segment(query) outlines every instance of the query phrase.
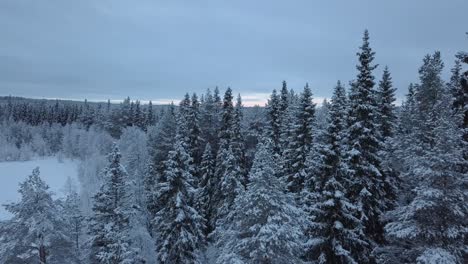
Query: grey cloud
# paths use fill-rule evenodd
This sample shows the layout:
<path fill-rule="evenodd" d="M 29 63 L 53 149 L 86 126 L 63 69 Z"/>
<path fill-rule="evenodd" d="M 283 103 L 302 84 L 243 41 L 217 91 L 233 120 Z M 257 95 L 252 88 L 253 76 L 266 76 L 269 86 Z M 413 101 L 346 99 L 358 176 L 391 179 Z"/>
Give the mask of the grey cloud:
<path fill-rule="evenodd" d="M 452 65 L 454 53 L 466 49 L 468 40 L 465 36 L 464 10 L 468 9 L 468 2 L 462 0 L 444 1 L 370 1 L 328 1 L 324 4 L 313 1 L 201 1 L 47 0 L 2 0 L 0 4 L 0 94 L 12 94 L 24 96 L 105 99 L 119 99 L 128 95 L 142 99 L 156 99 L 181 98 L 186 91 L 203 92 L 207 87 L 230 86 L 238 93 L 263 94 L 280 87 L 284 78 L 292 88 L 299 89 L 308 81 L 317 97 L 329 97 L 332 88 L 339 78 L 345 83 L 355 77 L 356 54 L 364 28 L 369 28 L 371 35 L 371 45 L 377 53 L 376 62 L 390 67 L 400 96 L 404 95 L 408 82 L 417 81 L 417 70 L 424 55 L 435 50 L 441 50 L 448 68 Z M 379 79 L 381 66 L 376 73 Z"/>

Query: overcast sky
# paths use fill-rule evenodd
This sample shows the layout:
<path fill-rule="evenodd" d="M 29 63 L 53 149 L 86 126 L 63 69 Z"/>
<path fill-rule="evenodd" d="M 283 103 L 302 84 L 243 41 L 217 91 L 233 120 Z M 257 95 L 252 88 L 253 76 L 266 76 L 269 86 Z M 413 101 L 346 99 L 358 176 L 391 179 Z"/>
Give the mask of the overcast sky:
<path fill-rule="evenodd" d="M 446 67 L 445 78 L 453 64 L 455 52 L 462 50 L 468 51 L 467 20 L 468 1 L 460 0 L 324 1 L 252 1 L 234 1 L 80 0 L 0 0 L 0 95 L 14 95 L 39 98 L 58 98 L 99 100 L 118 99 L 128 96 L 137 99 L 161 102 L 181 98 L 185 92 L 203 93 L 207 88 L 230 86 L 243 95 L 246 104 L 263 101 L 273 88 L 281 88 L 281 81 L 286 79 L 290 88 L 301 89 L 307 81 L 317 98 L 329 97 L 338 78 L 347 84 L 356 74 L 356 55 L 365 27 L 370 31 L 371 45 L 376 53 L 376 63 L 381 65 L 376 72 L 378 80 L 384 65 L 389 65 L 400 98 L 404 94 L 409 83 L 417 81 L 417 70 L 425 54 L 438 50 L 442 52 Z"/>

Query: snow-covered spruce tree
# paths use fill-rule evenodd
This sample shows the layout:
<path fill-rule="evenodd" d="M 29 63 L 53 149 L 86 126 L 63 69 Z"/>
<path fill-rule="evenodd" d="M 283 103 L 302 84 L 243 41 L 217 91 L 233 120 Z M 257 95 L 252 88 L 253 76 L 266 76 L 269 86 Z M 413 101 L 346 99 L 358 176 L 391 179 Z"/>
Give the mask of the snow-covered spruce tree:
<path fill-rule="evenodd" d="M 423 65 L 420 69 L 420 84 L 416 86 L 415 92 L 411 101 L 413 111 L 404 118 L 410 118 L 412 127 L 403 139 L 411 145 L 399 144 L 403 148 L 404 158 L 403 177 L 405 184 L 412 192 L 400 206 L 386 215 L 390 222 L 386 226 L 386 230 L 394 252 L 387 249 L 383 258 L 401 261 L 424 263 L 436 263 L 428 261 L 442 255 L 448 260 L 453 259 L 452 263 L 462 263 L 462 253 L 467 248 L 463 246 L 467 231 L 466 215 L 468 211 L 466 204 L 466 172 L 461 168 L 466 168 L 466 162 L 463 158 L 462 130 L 458 127 L 458 115 L 454 115 L 450 108 L 451 102 L 450 93 L 446 93 L 441 77 L 443 66 L 439 51 L 431 55 L 427 55 L 423 61 Z"/>
<path fill-rule="evenodd" d="M 146 206 L 144 192 L 144 173 L 147 169 L 148 157 L 148 138 L 146 133 L 140 129 L 135 127 L 128 127 L 123 130 L 118 145 L 122 155 L 122 164 L 126 169 L 128 174 L 128 178 L 134 182 L 136 189 L 135 200 L 139 206 Z"/>
<path fill-rule="evenodd" d="M 466 149 L 468 149 L 468 74 L 468 70 L 463 72 L 457 73 L 457 67 L 456 65 L 452 73 L 451 84 L 452 92 L 454 96 L 453 103 L 453 107 L 456 114 L 460 115 L 459 121 L 460 127 L 463 131 L 463 143 Z M 457 59 L 468 65 L 468 53 L 464 52 L 458 52 Z M 467 150 L 464 153 L 465 160 L 468 160 L 468 150 Z M 459 81 L 459 85 L 455 84 Z M 466 167 L 465 170 L 468 170 Z M 457 76 L 459 73 L 459 77 Z"/>
<path fill-rule="evenodd" d="M 204 243 L 204 239 L 203 230 L 204 230 L 203 219 L 196 209 L 194 200 L 196 191 L 193 185 L 195 180 L 191 172 L 191 158 L 187 150 L 186 142 L 183 138 L 181 131 L 185 129 L 182 122 L 178 124 L 176 139 L 173 148 L 169 153 L 164 176 L 157 182 L 155 190 L 155 197 L 161 202 L 160 207 L 152 221 L 156 242 L 156 250 L 157 258 L 160 263 L 200 263 L 198 254 Z"/>
<path fill-rule="evenodd" d="M 153 126 L 156 124 L 156 117 L 153 106 L 152 101 L 149 101 L 148 106 L 145 112 L 145 116 L 144 121 L 145 122 L 144 126 L 144 130 L 147 131 L 148 127 Z"/>
<path fill-rule="evenodd" d="M 437 104 L 441 98 L 445 91 L 444 83 L 441 77 L 441 73 L 444 67 L 444 63 L 442 61 L 440 52 L 436 51 L 433 55 L 428 54 L 424 57 L 423 61 L 423 65 L 420 67 L 419 72 L 420 83 L 417 87 L 415 95 L 419 110 L 422 115 L 429 112 L 434 109 L 435 104 Z"/>
<path fill-rule="evenodd" d="M 380 135 L 384 141 L 389 138 L 393 137 L 395 130 L 397 118 L 395 110 L 395 100 L 396 102 L 395 93 L 396 89 L 393 87 L 391 75 L 388 67 L 385 67 L 383 73 L 382 78 L 379 84 L 377 91 L 378 123 L 380 131 Z"/>
<path fill-rule="evenodd" d="M 455 109 L 459 109 L 457 108 L 463 107 L 464 103 L 463 96 L 463 90 L 461 89 L 462 83 L 462 65 L 459 59 L 456 59 L 453 67 L 451 70 L 451 76 L 449 82 L 447 83 L 447 87 L 448 89 L 451 93 L 454 100 L 452 106 Z"/>
<path fill-rule="evenodd" d="M 365 233 L 370 241 L 383 242 L 383 227 L 380 219 L 382 206 L 382 200 L 383 192 L 382 188 L 383 176 L 381 165 L 381 160 L 378 154 L 381 146 L 376 118 L 379 115 L 375 105 L 374 77 L 372 71 L 377 67 L 371 63 L 374 59 L 374 53 L 369 45 L 369 35 L 367 30 L 364 32 L 363 43 L 358 53 L 359 63 L 357 66 L 358 74 L 357 78 L 352 84 L 351 91 L 349 97 L 349 124 L 347 145 L 349 149 L 347 155 L 348 171 L 349 175 L 348 178 L 353 180 L 352 184 L 349 189 L 350 198 L 352 202 L 356 202 L 360 209 L 360 214 L 359 218 L 363 221 L 365 228 Z"/>
<path fill-rule="evenodd" d="M 191 107 L 191 102 L 190 95 L 187 93 L 186 93 L 183 99 L 180 101 L 178 111 L 178 117 L 181 118 L 183 118 L 188 124 L 189 115 L 190 117 Z M 188 133 L 188 131 L 184 131 L 184 133 Z"/>
<path fill-rule="evenodd" d="M 268 137 L 272 140 L 273 145 L 273 149 L 278 155 L 281 148 L 280 146 L 281 124 L 281 111 L 280 107 L 281 101 L 280 95 L 278 95 L 276 89 L 274 89 L 271 95 L 266 107 L 267 111 L 267 121 L 268 119 L 267 128 L 267 133 Z"/>
<path fill-rule="evenodd" d="M 94 117 L 95 119 L 95 113 L 94 108 L 90 106 L 86 99 L 85 98 L 84 104 L 82 107 L 81 114 L 80 112 L 79 118 L 78 116 L 80 122 L 84 125 L 86 129 L 90 129 L 88 128 L 95 122 Z"/>
<path fill-rule="evenodd" d="M 338 82 L 333 94 L 328 123 L 328 127 L 321 137 L 324 141 L 320 146 L 316 146 L 316 150 L 311 152 L 312 156 L 308 157 L 309 172 L 306 178 L 306 186 L 303 194 L 305 199 L 309 201 L 305 205 L 304 211 L 309 214 L 310 223 L 307 232 L 308 240 L 306 244 L 307 251 L 305 256 L 307 260 L 319 263 L 368 263 L 371 249 L 364 236 L 362 222 L 357 217 L 359 208 L 348 199 L 346 189 L 349 185 L 349 181 L 345 162 L 343 158 L 345 149 L 343 145 L 345 136 L 347 108 L 346 103 L 346 95 L 344 87 Z"/>
<path fill-rule="evenodd" d="M 294 133 L 294 126 L 296 115 L 295 115 L 298 102 L 297 98 L 292 89 L 287 95 L 287 104 L 283 100 L 282 96 L 282 106 L 287 105 L 284 112 L 281 123 L 280 143 L 281 147 L 280 153 L 281 157 L 280 164 L 281 162 L 281 177 L 285 178 L 284 180 L 286 181 L 286 175 L 291 174 L 292 170 L 292 158 L 294 149 L 291 146 L 291 141 L 293 137 Z"/>
<path fill-rule="evenodd" d="M 219 182 L 216 188 L 215 196 L 212 199 L 212 206 L 214 206 L 215 215 L 214 220 L 214 225 L 216 228 L 224 224 L 225 218 L 231 210 L 237 196 L 245 190 L 242 180 L 244 179 L 239 162 L 239 160 L 235 155 L 231 146 L 228 146 L 228 149 L 220 149 L 220 153 L 218 153 L 218 159 L 223 161 L 217 165 L 216 171 L 224 171 L 220 176 Z"/>
<path fill-rule="evenodd" d="M 191 98 L 191 103 L 190 112 L 188 118 L 188 124 L 190 144 L 190 152 L 193 162 L 196 167 L 200 167 L 201 159 L 203 153 L 202 144 L 201 132 L 200 123 L 200 103 L 198 99 L 198 96 L 194 93 Z"/>
<path fill-rule="evenodd" d="M 13 215 L 12 219 L 8 220 L 0 226 L 0 263 L 76 263 L 72 253 L 72 242 L 69 236 L 65 221 L 62 217 L 59 210 L 53 200 L 48 186 L 39 176 L 39 168 L 36 168 L 20 185 L 19 191 L 22 199 L 18 202 L 4 205 L 5 209 Z"/>
<path fill-rule="evenodd" d="M 219 132 L 220 143 L 216 158 L 215 176 L 213 184 L 215 186 L 210 211 L 211 219 L 207 219 L 212 227 L 219 225 L 218 220 L 224 218 L 229 211 L 233 203 L 235 198 L 240 191 L 244 189 L 245 177 L 242 161 L 243 150 L 242 147 L 243 142 L 239 135 L 234 135 L 238 131 L 240 134 L 240 121 L 242 117 L 240 111 L 240 107 L 234 108 L 232 100 L 232 91 L 229 87 L 225 93 L 223 105 L 221 124 L 221 128 Z"/>
<path fill-rule="evenodd" d="M 70 256 L 74 258 L 76 263 L 79 263 L 82 256 L 80 253 L 82 253 L 82 243 L 84 232 L 83 234 L 83 229 L 85 225 L 85 219 L 81 211 L 80 206 L 80 197 L 76 191 L 73 190 L 68 193 L 63 205 L 62 213 L 66 224 L 66 231 L 72 243 L 72 249 Z"/>
<path fill-rule="evenodd" d="M 191 100 L 188 94 L 186 94 L 184 99 L 181 102 L 179 106 L 179 110 L 177 118 L 178 133 L 178 139 L 183 141 L 183 143 L 186 148 L 186 150 L 190 156 L 190 161 L 191 163 L 189 167 L 194 181 L 194 187 L 198 187 L 198 181 L 200 180 L 198 171 L 201 160 L 200 147 L 200 142 L 201 140 L 200 135 L 198 114 L 198 110 L 199 104 L 198 99 L 195 95 L 194 99 L 196 100 L 193 105 Z M 195 110 L 197 113 L 194 113 Z"/>
<path fill-rule="evenodd" d="M 415 124 L 413 123 L 416 118 L 417 112 L 418 114 L 415 98 L 416 85 L 411 83 L 408 88 L 408 91 L 400 109 L 397 131 L 394 144 L 395 148 L 393 156 L 394 162 L 392 162 L 398 171 L 403 172 L 407 170 L 406 165 L 406 161 L 412 158 L 415 154 L 408 146 L 412 145 L 413 138 L 413 134 L 415 131 Z M 405 184 L 404 180 L 401 184 Z M 406 192 L 400 192 L 403 193 L 408 193 Z M 402 187 L 406 188 L 405 186 Z"/>
<path fill-rule="evenodd" d="M 143 130 L 145 130 L 146 129 L 145 118 L 144 114 L 142 110 L 140 101 L 137 100 L 135 103 L 135 108 L 132 119 L 133 119 L 133 125 L 138 127 Z"/>
<path fill-rule="evenodd" d="M 283 167 L 284 177 L 286 178 L 288 190 L 293 193 L 297 193 L 301 192 L 304 186 L 304 176 L 302 172 L 304 168 L 305 161 L 312 145 L 313 135 L 313 128 L 315 121 L 315 105 L 312 101 L 312 93 L 307 83 L 300 97 L 300 98 L 296 108 L 292 134 L 288 145 L 283 152 L 283 160 L 284 164 Z"/>
<path fill-rule="evenodd" d="M 201 179 L 199 183 L 199 192 L 197 204 L 197 208 L 205 221 L 206 219 L 206 225 L 205 234 L 207 235 L 213 231 L 214 227 L 210 225 L 209 219 L 212 219 L 212 215 L 211 204 L 213 203 L 212 198 L 215 192 L 215 187 L 214 183 L 216 182 L 214 178 L 215 174 L 215 159 L 212 152 L 211 145 L 207 143 L 203 154 L 201 163 L 200 168 L 200 173 Z"/>
<path fill-rule="evenodd" d="M 288 107 L 289 106 L 290 98 L 289 92 L 287 88 L 287 84 L 286 81 L 283 80 L 282 84 L 282 88 L 280 92 L 280 108 L 279 108 L 281 113 L 284 113 Z"/>
<path fill-rule="evenodd" d="M 137 263 L 136 258 L 137 252 L 133 249 L 128 237 L 129 225 L 129 217 L 133 205 L 129 203 L 131 195 L 128 190 L 127 179 L 127 174 L 124 167 L 120 164 L 121 154 L 116 144 L 108 156 L 108 164 L 103 173 L 103 182 L 99 190 L 94 197 L 93 214 L 90 218 L 89 228 L 91 252 L 89 260 L 93 263 Z"/>
<path fill-rule="evenodd" d="M 222 106 L 221 121 L 219 133 L 218 135 L 220 143 L 220 148 L 227 148 L 231 141 L 233 132 L 234 107 L 233 101 L 232 88 L 228 87 L 224 95 Z"/>
<path fill-rule="evenodd" d="M 217 139 L 218 134 L 219 120 L 218 106 L 210 89 L 209 88 L 204 96 L 204 99 L 201 105 L 200 114 L 200 122 L 201 136 L 203 139 L 205 144 L 208 143 L 210 144 L 213 151 L 216 152 L 218 144 L 218 137 Z"/>
<path fill-rule="evenodd" d="M 326 129 L 328 125 L 328 120 L 330 104 L 328 100 L 326 99 L 324 99 L 320 107 L 321 108 L 317 108 L 316 113 L 316 130 L 319 135 L 321 133 L 319 132 L 326 130 Z"/>
<path fill-rule="evenodd" d="M 261 107 L 257 105 L 249 108 L 245 108 L 244 111 L 246 116 L 243 123 L 244 145 L 245 151 L 244 165 L 246 169 L 246 177 L 248 176 L 248 172 L 252 166 L 256 150 L 256 147 L 260 139 L 266 132 L 267 125 L 266 114 L 267 116 L 265 107 Z"/>
<path fill-rule="evenodd" d="M 431 150 L 434 137 L 433 132 L 439 115 L 434 107 L 441 100 L 442 96 L 446 91 L 441 77 L 441 73 L 443 69 L 443 64 L 439 52 L 436 52 L 432 55 L 426 55 L 423 61 L 423 65 L 419 68 L 420 83 L 413 85 L 406 104 L 403 109 L 400 125 L 404 125 L 405 129 L 404 134 L 398 136 L 398 141 L 404 140 L 404 142 L 399 143 L 402 154 L 401 160 L 407 167 L 411 165 L 414 158 L 424 155 L 426 151 Z M 413 186 L 419 179 L 410 178 L 405 181 L 414 181 Z M 403 168 L 403 172 L 407 172 L 408 168 Z"/>
<path fill-rule="evenodd" d="M 377 89 L 376 103 L 377 103 L 377 120 L 382 145 L 380 151 L 380 156 L 383 157 L 382 167 L 384 172 L 382 185 L 384 201 L 382 210 L 386 210 L 393 209 L 396 203 L 398 184 L 399 186 L 399 174 L 395 167 L 393 156 L 395 151 L 394 137 L 395 135 L 397 124 L 397 117 L 395 107 L 395 93 L 396 89 L 393 86 L 390 71 L 386 65 L 383 72 L 382 78 Z"/>
<path fill-rule="evenodd" d="M 153 195 L 155 194 L 154 189 L 157 181 L 164 181 L 164 175 L 165 165 L 164 161 L 166 161 L 170 150 L 172 150 L 174 139 L 175 141 L 176 121 L 175 105 L 171 104 L 156 126 L 148 131 L 148 142 L 149 162 L 144 184 L 145 186 L 146 200 L 147 208 L 150 214 L 151 218 L 153 218 L 155 214 L 159 209 L 160 201 Z"/>
<path fill-rule="evenodd" d="M 129 194 L 129 202 L 134 205 L 128 213 L 129 223 L 129 238 L 133 247 L 139 249 L 138 256 L 151 263 L 155 261 L 154 243 L 148 231 L 148 226 L 150 219 L 149 213 L 146 208 L 145 190 L 144 183 L 144 172 L 146 169 L 148 159 L 147 136 L 143 131 L 135 127 L 129 127 L 124 130 L 118 143 L 122 156 L 121 162 L 126 169 L 127 173 L 127 191 Z"/>
<path fill-rule="evenodd" d="M 338 81 L 335 87 L 332 99 L 332 103 L 329 107 L 328 124 L 326 130 L 322 131 L 321 136 L 322 141 L 318 142 L 314 142 L 314 145 L 307 157 L 304 173 L 306 173 L 305 185 L 307 185 L 307 192 L 320 192 L 328 177 L 323 171 L 327 162 L 325 154 L 330 153 L 326 149 L 331 148 L 331 149 L 339 159 L 337 161 L 342 162 L 342 159 L 346 150 L 344 143 L 346 139 L 346 135 L 348 107 L 348 100 L 347 100 L 345 87 Z M 327 144 L 331 144 L 331 147 L 327 146 Z"/>
<path fill-rule="evenodd" d="M 290 131 L 291 131 L 290 127 L 290 123 L 292 119 L 290 119 L 293 111 L 294 97 L 288 90 L 286 81 L 283 81 L 282 86 L 279 97 L 280 97 L 280 104 L 279 108 L 280 118 L 279 123 L 280 121 L 280 137 L 279 142 L 280 148 L 279 153 L 281 156 L 283 150 L 287 145 Z"/>
<path fill-rule="evenodd" d="M 213 98 L 216 105 L 218 109 L 218 111 L 222 109 L 221 108 L 223 104 L 221 99 L 220 92 L 218 86 L 216 86 L 213 93 Z"/>
<path fill-rule="evenodd" d="M 224 225 L 217 231 L 218 239 L 217 245 L 220 249 L 220 253 L 217 259 L 217 263 L 294 263 L 299 263 L 302 252 L 304 217 L 302 211 L 295 206 L 294 199 L 291 194 L 285 192 L 285 186 L 276 176 L 278 168 L 275 159 L 271 154 L 273 150 L 270 142 L 266 139 L 266 143 L 260 143 L 249 177 L 250 181 L 246 191 L 237 196 Z"/>
<path fill-rule="evenodd" d="M 389 237 L 400 244 L 409 243 L 409 249 L 403 257 L 409 258 L 410 262 L 427 263 L 463 263 L 463 255 L 466 248 L 465 241 L 468 231 L 468 223 L 466 219 L 468 212 L 466 188 L 467 173 L 461 172 L 460 168 L 467 165 L 463 157 L 463 150 L 460 143 L 462 136 L 456 124 L 449 114 L 448 101 L 441 101 L 440 105 L 436 107 L 438 113 L 444 113 L 436 119 L 437 127 L 432 131 L 434 136 L 431 149 L 426 151 L 422 156 L 413 159 L 406 176 L 419 179 L 417 185 L 413 190 L 415 196 L 409 204 L 404 205 L 389 213 L 388 217 L 394 221 L 386 225 L 386 230 Z M 447 255 L 445 262 L 435 262 L 436 255 Z"/>
<path fill-rule="evenodd" d="M 243 113 L 243 109 L 242 100 L 240 94 L 238 94 L 234 111 L 232 122 L 232 132 L 230 146 L 232 149 L 234 155 L 237 159 L 242 177 L 241 181 L 245 186 L 247 182 L 247 167 L 245 157 L 245 153 L 244 149 L 245 149 L 243 133 L 242 129 Z"/>

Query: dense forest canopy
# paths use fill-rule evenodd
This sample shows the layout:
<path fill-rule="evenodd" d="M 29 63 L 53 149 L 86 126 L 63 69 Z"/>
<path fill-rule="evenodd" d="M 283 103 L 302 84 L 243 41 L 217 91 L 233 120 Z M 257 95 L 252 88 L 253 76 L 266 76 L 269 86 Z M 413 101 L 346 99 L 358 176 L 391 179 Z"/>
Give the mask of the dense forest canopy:
<path fill-rule="evenodd" d="M 402 105 L 397 105 L 390 67 L 378 66 L 378 54 L 372 48 L 368 31 L 365 31 L 357 56 L 356 77 L 348 83 L 339 81 L 333 89 L 333 96 L 318 106 L 313 102 L 314 88 L 307 84 L 300 90 L 290 89 L 285 80 L 273 91 L 265 107 L 243 107 L 241 96 L 228 87 L 223 92 L 216 88 L 200 95 L 187 93 L 178 105 L 142 104 L 127 98 L 118 104 L 52 100 L 37 100 L 8 96 L 0 98 L 0 161 L 30 160 L 37 157 L 52 156 L 79 160 L 80 192 L 70 189 L 65 199 L 55 199 L 40 175 L 40 168 L 34 170 L 19 187 L 20 201 L 3 205 L 14 217 L 0 223 L 0 263 L 335 263 L 411 263 L 432 264 L 467 263 L 468 203 L 468 90 L 468 53 L 458 53 L 448 81 L 441 78 L 444 64 L 438 51 L 424 57 L 418 71 L 419 79 L 410 84 Z M 375 76 L 376 67 L 384 67 L 382 76 Z"/>

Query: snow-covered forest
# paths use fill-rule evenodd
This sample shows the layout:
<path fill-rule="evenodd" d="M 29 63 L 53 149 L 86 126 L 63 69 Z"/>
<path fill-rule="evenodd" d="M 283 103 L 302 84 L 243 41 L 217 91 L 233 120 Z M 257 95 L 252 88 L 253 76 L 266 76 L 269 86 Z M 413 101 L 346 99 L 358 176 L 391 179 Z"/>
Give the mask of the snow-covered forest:
<path fill-rule="evenodd" d="M 73 160 L 78 164 L 78 189 L 69 183 L 65 197 L 56 197 L 42 178 L 41 169 L 36 167 L 18 187 L 20 200 L 2 205 L 13 217 L 0 222 L 0 263 L 109 263 L 208 263 L 231 264 L 252 263 L 276 264 L 299 263 L 392 263 L 447 264 L 468 263 L 468 53 L 458 52 L 449 80 L 443 78 L 444 63 L 437 51 L 422 58 L 417 78 L 409 85 L 402 103 L 397 102 L 391 71 L 373 50 L 366 30 L 356 56 L 356 78 L 337 82 L 332 97 L 319 105 L 313 104 L 314 88 L 307 84 L 301 89 L 290 89 L 285 80 L 273 91 L 266 106 L 243 107 L 242 97 L 229 88 L 208 90 L 203 94 L 186 94 L 179 104 L 163 105 L 144 104 L 127 98 L 122 103 L 31 99 L 9 96 L 0 98 L 0 162 L 25 161 L 46 157 Z M 384 68 L 382 76 L 376 76 L 376 67 Z"/>

